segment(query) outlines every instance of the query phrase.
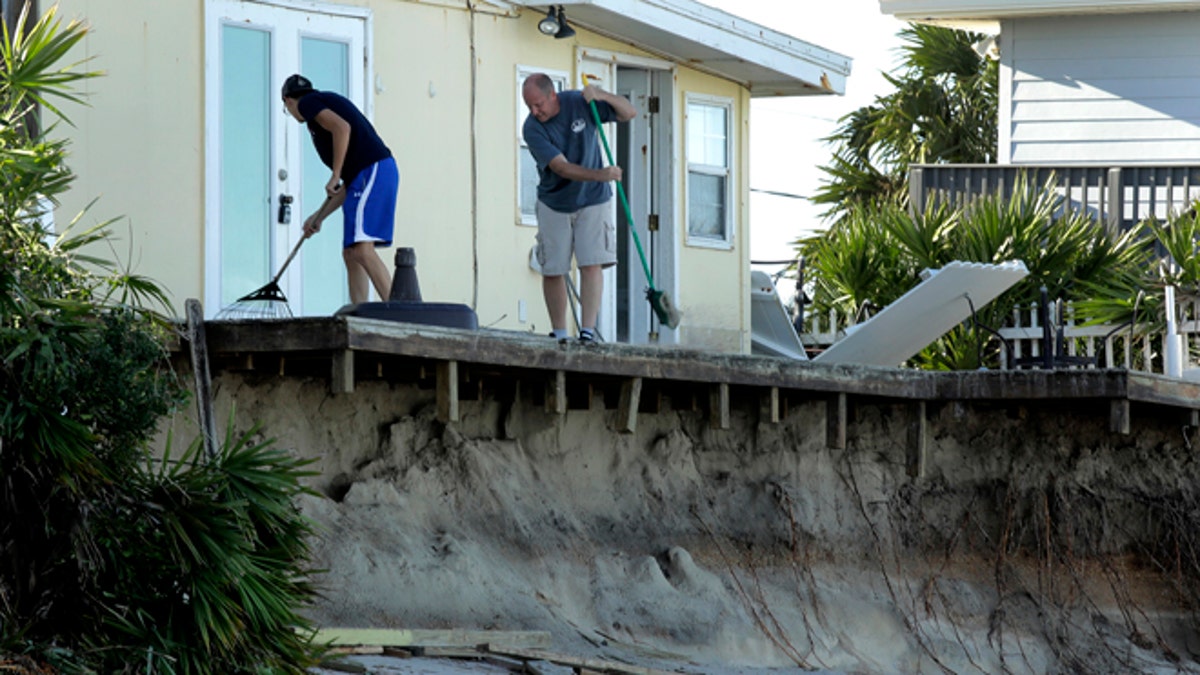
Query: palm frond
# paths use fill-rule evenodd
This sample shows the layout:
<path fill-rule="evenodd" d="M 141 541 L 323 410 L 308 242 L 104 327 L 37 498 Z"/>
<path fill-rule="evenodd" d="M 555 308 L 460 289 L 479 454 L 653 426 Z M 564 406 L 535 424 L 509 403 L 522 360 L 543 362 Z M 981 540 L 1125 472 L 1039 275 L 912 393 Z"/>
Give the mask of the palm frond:
<path fill-rule="evenodd" d="M 12 122 L 24 114 L 23 106 L 31 101 L 53 112 L 69 124 L 69 119 L 51 101 L 51 97 L 82 104 L 84 99 L 74 91 L 74 85 L 79 81 L 103 74 L 98 71 L 79 71 L 91 57 L 62 66 L 58 65 L 86 35 L 86 28 L 80 21 L 72 20 L 64 26 L 57 16 L 58 5 L 53 5 L 28 27 L 30 4 L 26 4 L 11 32 L 5 27 L 0 48 L 0 101 L 3 105 L 3 117 Z"/>

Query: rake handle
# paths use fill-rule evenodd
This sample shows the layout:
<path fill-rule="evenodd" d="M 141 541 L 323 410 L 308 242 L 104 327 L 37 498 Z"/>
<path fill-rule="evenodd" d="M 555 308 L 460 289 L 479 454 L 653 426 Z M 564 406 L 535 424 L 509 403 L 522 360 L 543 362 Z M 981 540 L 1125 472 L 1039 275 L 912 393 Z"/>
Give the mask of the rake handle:
<path fill-rule="evenodd" d="M 289 255 L 285 260 L 283 264 L 275 275 L 271 280 L 271 283 L 277 283 L 299 251 L 300 247 L 308 237 L 306 236 L 299 239 L 292 249 Z"/>
<path fill-rule="evenodd" d="M 271 280 L 271 283 L 277 283 L 299 251 L 301 244 L 312 235 L 307 234 L 301 237 L 293 247 L 290 253 L 276 274 Z M 331 196 L 327 196 L 319 210 L 323 210 L 332 198 Z"/>
<path fill-rule="evenodd" d="M 655 284 L 640 241 L 623 186 L 622 181 L 614 181 L 621 205 L 629 225 L 631 234 L 646 276 L 650 291 L 655 292 Z M 615 164 L 594 99 L 588 101 L 609 165 Z M 586 74 L 582 74 L 585 85 L 590 85 L 590 77 Z"/>

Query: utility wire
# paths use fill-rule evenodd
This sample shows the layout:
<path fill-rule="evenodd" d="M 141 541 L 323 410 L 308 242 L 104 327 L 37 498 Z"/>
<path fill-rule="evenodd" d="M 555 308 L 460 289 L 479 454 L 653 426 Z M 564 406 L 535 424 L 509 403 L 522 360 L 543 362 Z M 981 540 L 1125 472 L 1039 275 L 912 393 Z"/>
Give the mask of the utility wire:
<path fill-rule="evenodd" d="M 754 192 L 776 196 L 794 199 L 809 200 L 809 197 L 793 193 L 755 188 L 750 188 L 750 192 Z"/>

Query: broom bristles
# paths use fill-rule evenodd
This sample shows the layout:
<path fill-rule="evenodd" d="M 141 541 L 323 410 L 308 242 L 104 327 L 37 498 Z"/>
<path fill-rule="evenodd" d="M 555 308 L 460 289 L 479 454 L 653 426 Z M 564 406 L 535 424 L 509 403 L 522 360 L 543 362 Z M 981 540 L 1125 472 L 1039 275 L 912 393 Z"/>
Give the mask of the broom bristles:
<path fill-rule="evenodd" d="M 661 323 L 673 329 L 677 328 L 681 319 L 681 312 L 675 308 L 669 297 L 664 291 L 652 289 L 647 289 L 647 297 L 660 323 Z"/>

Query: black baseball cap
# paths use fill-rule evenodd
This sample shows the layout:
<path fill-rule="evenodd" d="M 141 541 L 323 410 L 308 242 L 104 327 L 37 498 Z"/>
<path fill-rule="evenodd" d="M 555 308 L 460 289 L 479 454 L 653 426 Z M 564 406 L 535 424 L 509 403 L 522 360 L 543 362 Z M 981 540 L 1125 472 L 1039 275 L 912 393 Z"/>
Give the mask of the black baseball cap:
<path fill-rule="evenodd" d="M 311 81 L 305 77 L 299 74 L 293 74 L 286 79 L 282 87 L 282 96 L 286 98 L 298 98 L 310 92 L 314 91 Z"/>

